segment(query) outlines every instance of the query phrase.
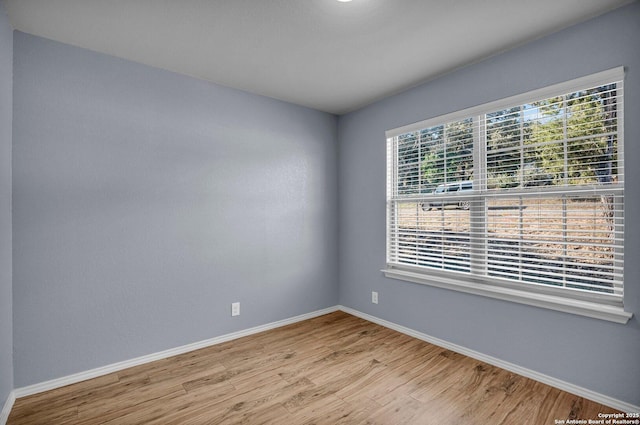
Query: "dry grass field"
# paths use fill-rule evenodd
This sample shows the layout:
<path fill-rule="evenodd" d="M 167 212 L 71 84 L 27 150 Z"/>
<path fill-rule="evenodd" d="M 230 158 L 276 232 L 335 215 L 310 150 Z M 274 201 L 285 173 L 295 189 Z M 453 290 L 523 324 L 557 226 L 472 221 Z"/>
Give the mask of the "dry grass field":
<path fill-rule="evenodd" d="M 614 225 L 608 204 L 599 197 L 583 197 L 574 199 L 515 198 L 503 199 L 489 199 L 486 206 L 486 225 L 481 212 L 482 220 L 474 220 L 475 209 L 465 210 L 453 205 L 424 211 L 419 202 L 406 202 L 399 205 L 397 219 L 398 225 L 397 242 L 399 257 L 408 263 L 460 271 L 469 271 L 469 258 L 473 242 L 470 231 L 473 226 L 487 237 L 488 272 L 489 276 L 506 277 L 514 273 L 514 269 L 524 269 L 524 279 L 521 270 L 517 272 L 521 279 L 540 283 L 561 284 L 555 274 L 560 273 L 570 277 L 572 284 L 601 286 L 605 291 L 613 285 L 608 282 L 601 282 L 614 266 L 619 255 L 615 250 Z"/>

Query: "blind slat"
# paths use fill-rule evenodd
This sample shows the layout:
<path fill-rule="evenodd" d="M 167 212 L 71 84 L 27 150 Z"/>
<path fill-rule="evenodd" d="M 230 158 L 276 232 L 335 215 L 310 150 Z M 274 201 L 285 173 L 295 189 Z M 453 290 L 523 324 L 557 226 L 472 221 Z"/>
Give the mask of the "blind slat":
<path fill-rule="evenodd" d="M 432 118 L 423 129 L 416 125 L 407 126 L 404 133 L 397 130 L 388 131 L 387 209 L 387 263 L 392 264 L 409 264 L 420 269 L 432 269 L 504 279 L 523 284 L 548 285 L 565 289 L 568 297 L 574 291 L 593 292 L 595 298 L 622 301 L 624 260 L 624 177 L 621 120 L 623 109 L 623 91 L 621 79 L 596 81 L 595 77 L 585 77 L 585 87 L 571 83 L 572 91 L 554 93 L 546 89 L 547 97 L 532 95 L 531 99 L 500 109 L 491 109 L 494 104 L 473 108 L 471 115 L 451 114 L 442 118 L 442 123 Z M 607 79 L 616 73 L 597 74 Z"/>

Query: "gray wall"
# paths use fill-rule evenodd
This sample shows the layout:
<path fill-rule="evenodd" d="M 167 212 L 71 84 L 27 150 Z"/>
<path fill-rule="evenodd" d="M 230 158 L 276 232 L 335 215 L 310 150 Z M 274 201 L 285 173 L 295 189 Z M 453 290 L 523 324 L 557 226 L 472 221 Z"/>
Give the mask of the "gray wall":
<path fill-rule="evenodd" d="M 0 411 L 13 387 L 12 324 L 12 226 L 11 219 L 12 215 L 11 176 L 12 122 L 12 71 L 13 49 L 13 32 L 8 20 L 4 3 L 0 0 Z"/>
<path fill-rule="evenodd" d="M 0 271 L 0 401 L 13 386 L 20 387 L 334 305 L 341 304 L 599 392 L 640 405 L 640 325 L 636 316 L 626 326 L 384 278 L 385 166 L 384 130 L 620 65 L 627 66 L 625 150 L 628 188 L 640 185 L 640 145 L 640 58 L 635 45 L 640 37 L 640 3 L 635 4 L 458 71 L 338 119 L 325 114 L 20 33 L 14 34 L 13 219 L 13 331 L 15 386 L 11 368 L 11 160 L 11 32 L 3 12 L 0 17 Z M 631 218 L 626 228 L 625 302 L 629 311 L 640 314 L 640 222 Z M 626 217 L 635 217 L 640 209 L 639 191 L 627 190 Z M 228 304 L 240 300 L 243 315 L 231 319 Z M 370 290 L 380 291 L 380 305 L 370 304 Z"/>
<path fill-rule="evenodd" d="M 455 72 L 345 116 L 339 117 L 339 252 L 340 302 L 344 305 L 425 333 L 640 406 L 640 261 L 640 190 L 640 119 L 640 55 L 637 47 L 640 36 L 640 3 L 636 2 L 629 6 Z M 385 264 L 385 130 L 611 68 L 624 64 L 627 70 L 625 89 L 625 159 L 626 167 L 625 308 L 636 314 L 629 324 L 622 325 L 385 278 L 380 271 Z M 379 305 L 370 304 L 371 290 L 379 291 Z"/>
<path fill-rule="evenodd" d="M 19 387 L 337 305 L 337 117 L 17 32 L 14 36 L 14 72 L 13 223 L 15 387 Z M 230 317 L 230 303 L 241 301 L 241 316 Z"/>

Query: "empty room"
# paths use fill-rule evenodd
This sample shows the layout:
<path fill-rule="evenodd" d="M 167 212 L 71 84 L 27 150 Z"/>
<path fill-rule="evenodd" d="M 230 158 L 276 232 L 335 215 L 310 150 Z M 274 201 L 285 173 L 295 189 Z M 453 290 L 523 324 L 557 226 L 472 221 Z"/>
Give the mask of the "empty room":
<path fill-rule="evenodd" d="M 640 424 L 640 122 L 640 2 L 636 0 L 209 0 L 0 0 L 0 424 L 463 424 Z"/>

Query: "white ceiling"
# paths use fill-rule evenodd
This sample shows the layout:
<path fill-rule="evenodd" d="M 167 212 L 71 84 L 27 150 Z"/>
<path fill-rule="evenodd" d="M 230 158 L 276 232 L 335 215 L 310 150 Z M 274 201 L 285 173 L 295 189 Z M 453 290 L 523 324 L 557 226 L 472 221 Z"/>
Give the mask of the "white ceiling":
<path fill-rule="evenodd" d="M 12 26 L 17 30 L 200 78 L 224 85 L 337 114 L 348 112 L 457 68 L 598 15 L 630 2 L 626 0 L 354 0 L 347 4 L 333 0 L 7 0 L 7 9 Z"/>

